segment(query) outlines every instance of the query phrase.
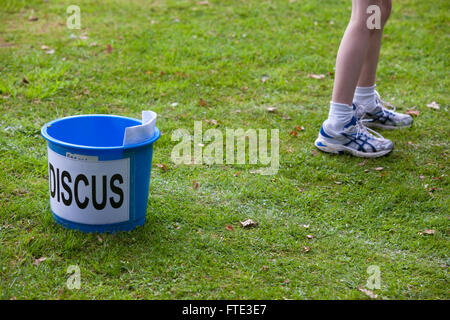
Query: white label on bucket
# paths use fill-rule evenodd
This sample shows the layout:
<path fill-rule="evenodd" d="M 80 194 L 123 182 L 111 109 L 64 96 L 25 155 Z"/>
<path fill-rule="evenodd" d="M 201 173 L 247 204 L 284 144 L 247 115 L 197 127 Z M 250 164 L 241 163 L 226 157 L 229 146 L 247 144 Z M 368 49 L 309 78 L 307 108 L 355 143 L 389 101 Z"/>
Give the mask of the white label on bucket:
<path fill-rule="evenodd" d="M 129 219 L 130 185 L 129 187 L 130 163 L 130 158 L 107 161 L 88 161 L 78 160 L 62 156 L 48 148 L 49 185 L 50 191 L 50 203 L 52 211 L 58 216 L 72 222 L 95 225 L 118 223 L 130 220 Z"/>

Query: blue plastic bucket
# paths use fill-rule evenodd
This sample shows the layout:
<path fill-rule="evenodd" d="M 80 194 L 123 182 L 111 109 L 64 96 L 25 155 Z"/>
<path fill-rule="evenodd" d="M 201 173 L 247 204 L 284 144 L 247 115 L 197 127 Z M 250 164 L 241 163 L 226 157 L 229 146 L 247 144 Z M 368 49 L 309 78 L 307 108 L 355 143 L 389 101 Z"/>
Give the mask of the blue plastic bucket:
<path fill-rule="evenodd" d="M 70 229 L 76 229 L 87 232 L 106 232 L 127 231 L 144 224 L 146 215 L 153 150 L 153 144 L 160 136 L 160 132 L 155 126 L 153 135 L 144 141 L 129 145 L 123 145 L 126 128 L 140 126 L 142 122 L 136 119 L 111 115 L 82 115 L 58 119 L 45 124 L 41 130 L 42 136 L 47 140 L 50 199 L 50 205 L 53 216 L 56 222 Z"/>

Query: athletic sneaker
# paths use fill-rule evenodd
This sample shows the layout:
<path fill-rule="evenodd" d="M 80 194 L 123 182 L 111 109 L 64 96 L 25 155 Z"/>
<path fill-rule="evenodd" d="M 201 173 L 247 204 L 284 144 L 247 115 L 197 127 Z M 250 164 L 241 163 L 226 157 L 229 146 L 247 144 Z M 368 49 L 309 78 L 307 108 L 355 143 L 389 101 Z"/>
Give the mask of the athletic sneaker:
<path fill-rule="evenodd" d="M 371 112 L 364 111 L 365 107 L 361 105 L 358 105 L 358 109 L 357 118 L 362 120 L 367 127 L 383 129 L 399 129 L 404 128 L 411 127 L 413 122 L 413 118 L 409 115 L 395 112 L 396 107 L 389 103 L 381 100 L 379 93 L 375 90 L 376 98 L 376 107 Z M 387 106 L 393 109 L 387 109 L 386 106 Z"/>
<path fill-rule="evenodd" d="M 327 127 L 327 121 L 325 121 L 320 130 L 319 135 L 315 142 L 315 146 L 320 150 L 329 153 L 337 154 L 348 153 L 354 156 L 369 158 L 374 158 L 383 156 L 391 152 L 394 146 L 390 140 L 384 138 L 376 132 L 364 126 L 361 120 L 357 120 L 355 115 L 350 122 L 345 126 L 341 132 L 336 132 Z"/>

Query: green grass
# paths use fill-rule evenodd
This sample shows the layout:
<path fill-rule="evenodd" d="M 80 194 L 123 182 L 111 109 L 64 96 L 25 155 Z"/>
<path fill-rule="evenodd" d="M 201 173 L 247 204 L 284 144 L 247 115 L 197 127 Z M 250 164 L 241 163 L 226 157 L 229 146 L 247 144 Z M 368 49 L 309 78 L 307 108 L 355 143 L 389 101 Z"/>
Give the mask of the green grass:
<path fill-rule="evenodd" d="M 366 161 L 348 156 L 332 156 L 315 152 L 313 144 L 322 121 L 326 118 L 332 87 L 335 55 L 350 12 L 350 3 L 335 0 L 275 1 L 210 1 L 208 6 L 192 1 L 76 1 L 81 9 L 82 30 L 66 29 L 66 8 L 75 1 L 7 1 L 0 11 L 0 289 L 1 299 L 142 299 L 368 299 L 358 288 L 366 285 L 368 266 L 377 264 L 381 271 L 381 289 L 373 291 L 382 299 L 448 299 L 449 233 L 448 143 L 449 131 L 449 1 L 397 0 L 386 31 L 377 81 L 380 93 L 402 111 L 414 108 L 420 112 L 412 129 L 383 133 L 395 142 L 395 150 L 387 157 Z M 155 146 L 146 225 L 127 233 L 90 235 L 64 229 L 52 221 L 48 198 L 46 144 L 40 135 L 41 125 L 58 117 L 90 113 L 106 113 L 137 117 L 147 108 L 159 113 L 158 126 L 164 134 Z M 194 120 L 218 120 L 216 125 L 203 121 L 203 128 L 278 128 L 280 132 L 280 171 L 273 177 L 253 173 L 254 165 L 175 165 L 171 160 L 171 132 L 181 127 L 193 132 Z M 68 265 L 78 265 L 81 270 L 81 290 L 66 289 Z M 249 217 L 260 224 L 257 228 L 245 230 L 238 223 Z M 306 129 L 295 137 L 288 134 L 298 124 Z M 310 73 L 327 75 L 322 81 L 306 77 Z M 441 105 L 440 111 L 425 107 L 434 100 Z M 42 44 L 56 50 L 53 55 L 45 54 Z M 89 36 L 86 40 L 68 38 L 72 34 Z M 426 229 L 436 230 L 434 235 L 417 234 Z M 37 266 L 32 263 L 39 257 L 48 258 Z M 268 105 L 278 108 L 276 113 L 267 113 Z M 156 163 L 166 163 L 168 171 L 156 167 Z M 32 9 L 38 21 L 28 21 Z M 199 106 L 199 98 L 207 100 L 208 106 Z M 197 190 L 192 187 L 194 179 L 200 184 Z M 260 81 L 264 75 L 270 76 L 267 82 Z M 105 52 L 109 43 L 113 52 Z"/>

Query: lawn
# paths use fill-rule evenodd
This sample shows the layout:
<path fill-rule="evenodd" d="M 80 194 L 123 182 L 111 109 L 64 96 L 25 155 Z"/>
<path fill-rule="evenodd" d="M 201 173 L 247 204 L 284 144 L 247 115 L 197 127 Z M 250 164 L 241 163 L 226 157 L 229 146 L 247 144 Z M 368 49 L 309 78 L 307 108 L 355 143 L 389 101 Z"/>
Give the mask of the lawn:
<path fill-rule="evenodd" d="M 447 170 L 449 163 L 449 1 L 394 0 L 393 12 L 385 33 L 377 84 L 382 96 L 402 110 L 418 110 L 413 129 L 382 133 L 396 143 L 390 156 L 366 161 L 348 156 L 333 156 L 317 152 L 312 144 L 327 113 L 332 90 L 335 55 L 349 16 L 351 1 L 326 0 L 168 1 L 37 1 L 1 0 L 0 11 L 0 297 L 8 299 L 371 299 L 361 288 L 366 288 L 368 266 L 379 266 L 382 288 L 370 290 L 380 299 L 449 299 L 449 179 Z M 157 125 L 163 134 L 155 145 L 146 224 L 130 232 L 111 234 L 86 234 L 62 228 L 53 221 L 49 206 L 48 175 L 45 140 L 39 135 L 42 124 L 60 117 L 79 114 L 106 113 L 140 118 L 141 111 L 150 109 L 158 113 Z M 280 129 L 280 167 L 276 175 L 261 175 L 254 171 L 262 166 L 247 164 L 199 165 L 175 165 L 171 158 L 173 132 L 180 127 L 193 133 L 195 121 L 202 121 L 203 129 Z M 66 27 L 67 7 L 74 4 L 81 8 L 81 30 L 71 30 Z M 69 265 L 80 267 L 82 288 L 70 290 L 66 285 Z M 256 228 L 244 229 L 239 223 L 249 218 L 259 223 Z M 435 100 L 440 109 L 426 107 Z M 318 80 L 310 75 L 325 75 Z"/>

